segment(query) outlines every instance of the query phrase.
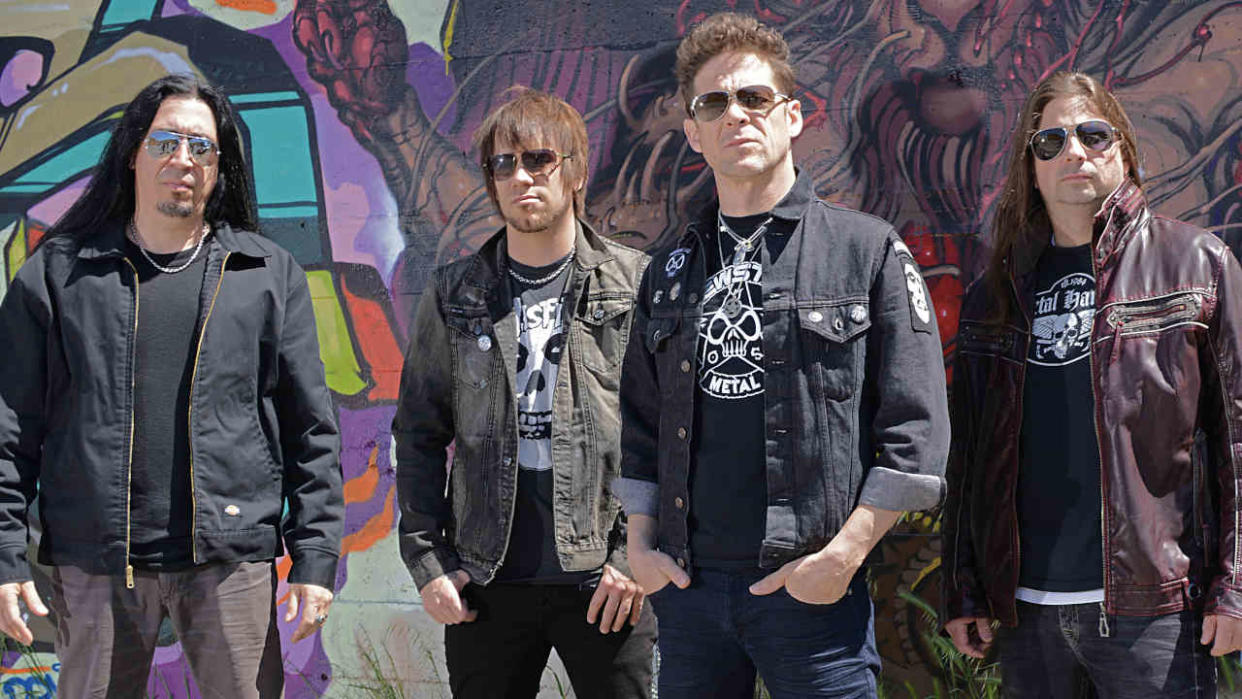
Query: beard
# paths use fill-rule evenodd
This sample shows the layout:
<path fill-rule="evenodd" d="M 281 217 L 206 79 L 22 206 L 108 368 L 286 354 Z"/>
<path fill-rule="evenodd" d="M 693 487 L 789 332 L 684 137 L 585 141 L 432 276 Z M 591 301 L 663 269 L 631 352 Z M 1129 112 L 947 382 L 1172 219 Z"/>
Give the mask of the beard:
<path fill-rule="evenodd" d="M 529 234 L 537 234 L 547 231 L 572 211 L 572 200 L 568 200 L 558 211 L 547 210 L 526 215 L 516 216 L 508 215 L 504 217 L 507 227 L 512 231 Z"/>
<path fill-rule="evenodd" d="M 194 214 L 194 208 L 191 203 L 168 200 L 158 202 L 156 209 L 164 215 L 175 218 L 188 218 Z"/>

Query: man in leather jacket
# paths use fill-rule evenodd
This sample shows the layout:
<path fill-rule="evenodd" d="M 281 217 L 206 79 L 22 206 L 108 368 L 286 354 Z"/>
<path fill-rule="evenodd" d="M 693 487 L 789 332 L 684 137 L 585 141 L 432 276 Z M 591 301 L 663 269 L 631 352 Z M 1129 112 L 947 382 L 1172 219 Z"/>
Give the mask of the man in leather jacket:
<path fill-rule="evenodd" d="M 46 614 L 27 563 L 27 510 L 37 494 L 41 524 L 39 562 L 50 566 L 61 696 L 144 696 L 162 619 L 169 616 L 203 696 L 278 697 L 284 680 L 276 615 L 276 558 L 290 551 L 288 622 L 302 612 L 293 640 L 308 636 L 325 622 L 333 596 L 344 513 L 335 410 L 326 385 L 306 276 L 290 254 L 256 233 L 257 219 L 237 116 L 220 90 L 192 76 L 172 74 L 141 90 L 120 118 L 90 184 L 18 272 L 0 307 L 0 335 L 9 347 L 0 371 L 0 632 L 30 644 L 31 633 L 17 612 L 19 596 L 34 614 Z"/>
<path fill-rule="evenodd" d="M 443 625 L 450 686 L 455 697 L 536 696 L 550 649 L 555 648 L 579 697 L 646 697 L 650 692 L 655 623 L 639 586 L 630 579 L 624 546 L 625 520 L 609 486 L 620 470 L 618 387 L 638 281 L 647 262 L 646 254 L 600 238 L 580 219 L 589 158 L 586 126 L 574 108 L 554 96 L 525 88 L 488 115 L 475 137 L 490 196 L 506 225 L 475 253 L 436 270 L 414 317 L 393 429 L 396 446 L 401 552 L 432 618 Z M 455 441 L 452 469 L 446 469 L 446 448 Z"/>
<path fill-rule="evenodd" d="M 959 651 L 980 658 L 996 639 L 1006 695 L 1016 697 L 1067 696 L 1088 681 L 1107 697 L 1214 696 L 1214 656 L 1242 648 L 1242 545 L 1238 491 L 1242 481 L 1242 269 L 1222 241 L 1206 231 L 1152 214 L 1143 198 L 1134 130 L 1117 100 L 1088 75 L 1060 72 L 1044 80 L 1029 96 L 1013 141 L 1008 181 L 997 211 L 993 256 L 985 275 L 968 289 L 963 305 L 951 399 L 953 433 L 943 531 L 945 625 Z"/>

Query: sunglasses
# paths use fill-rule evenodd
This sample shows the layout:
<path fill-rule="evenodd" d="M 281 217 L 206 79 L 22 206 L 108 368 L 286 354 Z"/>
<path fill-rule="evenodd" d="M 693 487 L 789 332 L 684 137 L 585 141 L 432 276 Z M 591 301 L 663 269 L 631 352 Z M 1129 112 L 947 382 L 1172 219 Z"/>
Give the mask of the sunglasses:
<path fill-rule="evenodd" d="M 1036 158 L 1046 161 L 1057 157 L 1066 147 L 1071 129 L 1083 148 L 1098 152 L 1104 152 L 1120 138 L 1117 130 L 1110 124 L 1101 120 L 1088 120 L 1068 129 L 1064 127 L 1053 127 L 1037 131 L 1030 139 L 1029 144 Z"/>
<path fill-rule="evenodd" d="M 689 106 L 690 115 L 697 121 L 706 122 L 718 120 L 728 109 L 734 99 L 745 110 L 756 112 L 767 112 L 778 104 L 792 98 L 764 85 L 752 85 L 739 88 L 735 91 L 723 90 L 709 91 L 694 97 Z"/>
<path fill-rule="evenodd" d="M 218 145 L 208 138 L 163 130 L 155 130 L 150 133 L 146 140 L 146 151 L 151 158 L 161 159 L 174 154 L 179 148 L 183 139 L 187 144 L 190 157 L 197 164 L 204 167 L 212 165 L 215 161 L 218 154 Z"/>
<path fill-rule="evenodd" d="M 490 173 L 494 181 L 500 181 L 507 180 L 515 174 L 519 163 L 526 172 L 533 177 L 549 175 L 555 171 L 564 160 L 572 158 L 572 154 L 565 154 L 549 149 L 534 149 L 516 153 L 507 153 L 495 154 L 488 158 L 484 164 L 485 169 Z"/>

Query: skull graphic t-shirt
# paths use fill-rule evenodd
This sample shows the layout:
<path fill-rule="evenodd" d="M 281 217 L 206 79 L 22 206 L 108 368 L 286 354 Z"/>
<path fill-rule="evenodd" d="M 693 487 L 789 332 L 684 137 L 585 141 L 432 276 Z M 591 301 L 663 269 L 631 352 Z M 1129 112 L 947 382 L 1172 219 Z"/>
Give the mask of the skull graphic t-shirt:
<path fill-rule="evenodd" d="M 565 293 L 573 265 L 568 257 L 544 267 L 531 267 L 509 259 L 509 281 L 513 322 L 517 323 L 515 382 L 518 428 L 518 483 L 510 540 L 504 560 L 496 576 L 499 581 L 544 584 L 579 584 L 599 575 L 599 571 L 565 573 L 560 565 L 555 546 L 553 507 L 553 465 L 551 451 L 553 424 L 553 399 L 569 331 Z M 566 463 L 567 469 L 582 466 Z"/>
<path fill-rule="evenodd" d="M 1021 560 L 1019 597 L 1038 603 L 1045 592 L 1080 593 L 1103 588 L 1099 449 L 1096 435 L 1091 376 L 1091 336 L 1096 308 L 1096 287 L 1089 245 L 1074 247 L 1049 246 L 1037 262 L 1031 307 L 1031 326 L 1024 389 L 1019 479 L 1017 487 Z"/>
<path fill-rule="evenodd" d="M 764 245 L 770 258 L 780 257 L 793 223 L 764 215 L 723 218 L 724 228 L 705 238 L 702 250 L 706 273 L 697 338 L 697 377 L 688 516 L 691 551 L 696 567 L 729 569 L 756 566 L 764 532 L 767 498 L 764 416 L 763 321 L 762 292 Z"/>

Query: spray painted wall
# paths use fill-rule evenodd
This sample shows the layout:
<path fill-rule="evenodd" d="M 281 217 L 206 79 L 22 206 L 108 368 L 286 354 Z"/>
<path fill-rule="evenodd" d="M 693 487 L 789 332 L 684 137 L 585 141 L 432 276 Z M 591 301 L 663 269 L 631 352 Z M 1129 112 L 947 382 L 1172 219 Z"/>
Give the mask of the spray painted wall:
<path fill-rule="evenodd" d="M 791 44 L 807 128 L 794 150 L 822 196 L 893 221 L 917 257 L 935 301 L 946 358 L 953 351 L 960 292 L 978 272 L 990 213 L 1002 183 L 1010 131 L 1027 90 L 1052 69 L 1078 69 L 1094 74 L 1120 95 L 1138 129 L 1149 196 L 1157 211 L 1213 229 L 1235 243 L 1242 231 L 1242 2 L 1105 0 L 657 0 L 651 1 L 281 0 L 20 0 L 0 7 L 0 295 L 35 243 L 81 191 L 120 111 L 142 85 L 167 72 L 196 72 L 224 86 L 241 112 L 265 231 L 303 263 L 313 291 L 322 355 L 342 423 L 347 525 L 334 615 L 321 635 L 285 649 L 289 696 L 350 695 L 368 685 L 373 661 L 412 696 L 444 695 L 440 631 L 426 619 L 396 551 L 394 485 L 389 436 L 408 318 L 432 266 L 471 251 L 499 227 L 468 144 L 473 130 L 511 84 L 529 85 L 559 94 L 585 114 L 592 141 L 588 217 L 603 233 L 639 248 L 669 240 L 712 191 L 710 172 L 681 136 L 682 111 L 671 75 L 673 50 L 688 26 L 712 11 L 747 11 L 782 29 Z M 873 575 L 877 596 L 877 630 L 889 678 L 926 679 L 921 613 L 895 594 L 907 588 L 935 603 L 939 568 L 938 513 L 914 515 L 884 542 Z M 6 653 L 0 663 L 0 696 L 51 695 L 59 666 L 51 649 L 53 626 L 40 624 L 34 654 Z M 148 691 L 155 696 L 197 696 L 170 628 L 157 651 Z M 280 562 L 282 613 L 288 560 Z"/>

